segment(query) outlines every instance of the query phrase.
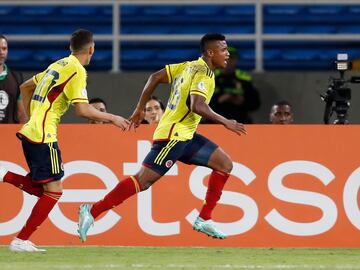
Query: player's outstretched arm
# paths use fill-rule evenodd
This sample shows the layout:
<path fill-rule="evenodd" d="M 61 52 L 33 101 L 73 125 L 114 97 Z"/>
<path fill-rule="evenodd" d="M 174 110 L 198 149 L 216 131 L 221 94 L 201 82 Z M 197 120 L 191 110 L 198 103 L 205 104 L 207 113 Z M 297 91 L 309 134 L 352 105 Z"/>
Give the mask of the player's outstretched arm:
<path fill-rule="evenodd" d="M 165 68 L 164 68 L 150 75 L 143 89 L 142 93 L 140 97 L 137 105 L 133 113 L 129 119 L 131 122 L 131 126 L 135 127 L 134 128 L 138 127 L 143 119 L 144 115 L 144 109 L 146 105 L 146 103 L 150 98 L 152 94 L 160 83 L 169 83 L 169 81 L 167 73 Z"/>
<path fill-rule="evenodd" d="M 231 120 L 224 117 L 214 112 L 206 102 L 204 96 L 194 94 L 190 96 L 190 110 L 195 113 L 213 122 L 218 123 L 223 125 L 228 129 L 234 132 L 239 135 L 241 135 L 246 134 L 246 130 L 243 124 L 239 123 L 235 120 Z"/>
<path fill-rule="evenodd" d="M 126 119 L 120 116 L 108 113 L 102 112 L 96 109 L 92 106 L 87 103 L 75 103 L 75 111 L 78 116 L 84 117 L 92 120 L 108 122 L 113 124 L 118 127 L 124 130 L 128 129 L 130 122 Z"/>
<path fill-rule="evenodd" d="M 30 103 L 34 92 L 36 87 L 36 85 L 32 79 L 28 79 L 28 80 L 24 82 L 20 85 L 20 89 L 22 97 L 22 100 L 24 108 L 26 114 L 30 117 Z"/>

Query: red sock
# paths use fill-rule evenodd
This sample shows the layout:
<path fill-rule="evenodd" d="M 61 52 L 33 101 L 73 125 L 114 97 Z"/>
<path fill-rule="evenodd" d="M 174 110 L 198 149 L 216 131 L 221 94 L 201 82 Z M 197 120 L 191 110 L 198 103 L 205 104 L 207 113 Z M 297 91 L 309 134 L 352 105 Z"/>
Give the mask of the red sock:
<path fill-rule="evenodd" d="M 132 176 L 123 180 L 118 183 L 116 187 L 104 197 L 104 199 L 99 201 L 93 205 L 90 212 L 94 218 L 98 217 L 101 213 L 114 207 L 120 204 L 125 200 L 135 194 L 141 191 L 141 187 L 140 183 L 136 177 Z"/>
<path fill-rule="evenodd" d="M 48 215 L 55 205 L 62 194 L 62 192 L 54 192 L 44 191 L 44 193 L 43 194 L 35 205 L 32 211 L 30 216 L 27 221 L 26 224 L 19 233 L 17 237 L 18 238 L 24 240 L 28 240 L 31 235 L 42 223 L 48 216 Z"/>
<path fill-rule="evenodd" d="M 4 182 L 10 183 L 11 184 L 28 193 L 32 195 L 34 195 L 38 197 L 41 197 L 43 193 L 43 188 L 42 184 L 37 184 L 32 182 L 32 180 L 30 176 L 25 176 L 19 175 L 9 171 L 4 177 Z"/>
<path fill-rule="evenodd" d="M 229 176 L 229 174 L 217 171 L 213 171 L 211 174 L 209 181 L 208 188 L 206 195 L 206 196 L 203 207 L 199 215 L 199 216 L 205 220 L 207 220 L 211 219 L 211 214 L 221 196 L 223 188 Z"/>

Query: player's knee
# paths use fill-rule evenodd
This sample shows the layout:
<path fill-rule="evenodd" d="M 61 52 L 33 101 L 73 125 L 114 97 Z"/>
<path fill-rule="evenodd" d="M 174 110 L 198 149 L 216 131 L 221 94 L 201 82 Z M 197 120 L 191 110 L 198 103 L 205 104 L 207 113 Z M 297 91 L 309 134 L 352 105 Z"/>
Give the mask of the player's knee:
<path fill-rule="evenodd" d="M 141 191 L 147 190 L 153 183 L 153 182 L 143 180 L 142 182 L 140 179 Z"/>
<path fill-rule="evenodd" d="M 223 172 L 227 173 L 231 173 L 231 172 L 233 168 L 233 163 L 231 159 L 229 159 L 231 158 L 227 156 L 224 160 L 223 167 Z"/>

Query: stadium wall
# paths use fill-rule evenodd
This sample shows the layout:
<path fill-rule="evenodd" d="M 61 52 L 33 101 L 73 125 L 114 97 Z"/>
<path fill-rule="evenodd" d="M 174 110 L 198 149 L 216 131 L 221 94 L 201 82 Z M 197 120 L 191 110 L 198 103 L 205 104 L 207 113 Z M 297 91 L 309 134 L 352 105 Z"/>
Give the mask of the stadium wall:
<path fill-rule="evenodd" d="M 328 78 L 331 75 L 338 77 L 337 73 L 315 72 L 268 72 L 264 73 L 257 73 L 252 76 L 255 84 L 259 90 L 262 100 L 262 105 L 260 109 L 253 113 L 255 123 L 262 124 L 268 123 L 268 119 L 269 111 L 273 103 L 285 99 L 293 104 L 295 115 L 295 123 L 302 124 L 319 124 L 323 123 L 323 114 L 325 105 L 320 98 L 319 93 L 323 93 L 327 90 Z M 125 116 L 129 116 L 132 112 L 144 85 L 150 73 L 122 73 L 118 74 L 102 73 L 93 72 L 88 75 L 88 93 L 89 97 L 102 97 L 108 104 L 109 111 Z M 360 85 L 351 85 L 353 90 L 352 95 L 351 106 L 349 111 L 351 123 L 360 123 Z M 71 111 L 63 117 L 63 122 L 68 123 L 80 123 L 85 121 L 75 116 L 74 112 Z M 167 86 L 161 86 L 154 94 L 158 96 L 166 103 L 169 91 Z M 28 78 L 34 74 L 26 72 L 25 77 Z"/>
<path fill-rule="evenodd" d="M 213 218 L 220 228 L 230 236 L 225 241 L 215 240 L 193 231 L 191 225 L 200 210 L 205 193 L 210 169 L 178 163 L 158 182 L 150 189 L 131 198 L 119 207 L 113 209 L 98 219 L 90 230 L 86 245 L 175 246 L 271 247 L 342 247 L 360 248 L 360 162 L 354 149 L 360 149 L 359 133 L 360 126 L 289 125 L 285 126 L 255 125 L 248 126 L 248 135 L 239 137 L 216 125 L 202 125 L 198 131 L 223 147 L 233 159 L 234 167 Z M 59 138 L 65 169 L 64 194 L 47 219 L 31 239 L 39 245 L 82 245 L 76 234 L 78 207 L 80 203 L 98 201 L 123 178 L 136 173 L 150 148 L 154 125 L 141 126 L 136 132 L 123 132 L 110 125 L 61 125 Z M 7 184 L 0 184 L 0 244 L 8 244 L 24 224 L 37 199 Z M 20 127 L 16 125 L 1 125 L 0 162 L 8 168 L 24 175 L 27 169 L 19 141 L 15 138 L 15 133 Z"/>

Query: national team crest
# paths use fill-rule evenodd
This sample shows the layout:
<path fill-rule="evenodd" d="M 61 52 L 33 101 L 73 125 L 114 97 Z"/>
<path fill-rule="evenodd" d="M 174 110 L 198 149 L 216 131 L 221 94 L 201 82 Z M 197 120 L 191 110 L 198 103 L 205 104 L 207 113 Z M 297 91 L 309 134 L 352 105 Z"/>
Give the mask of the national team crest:
<path fill-rule="evenodd" d="M 171 160 L 167 160 L 165 164 L 166 167 L 169 168 L 173 165 L 173 161 Z"/>

